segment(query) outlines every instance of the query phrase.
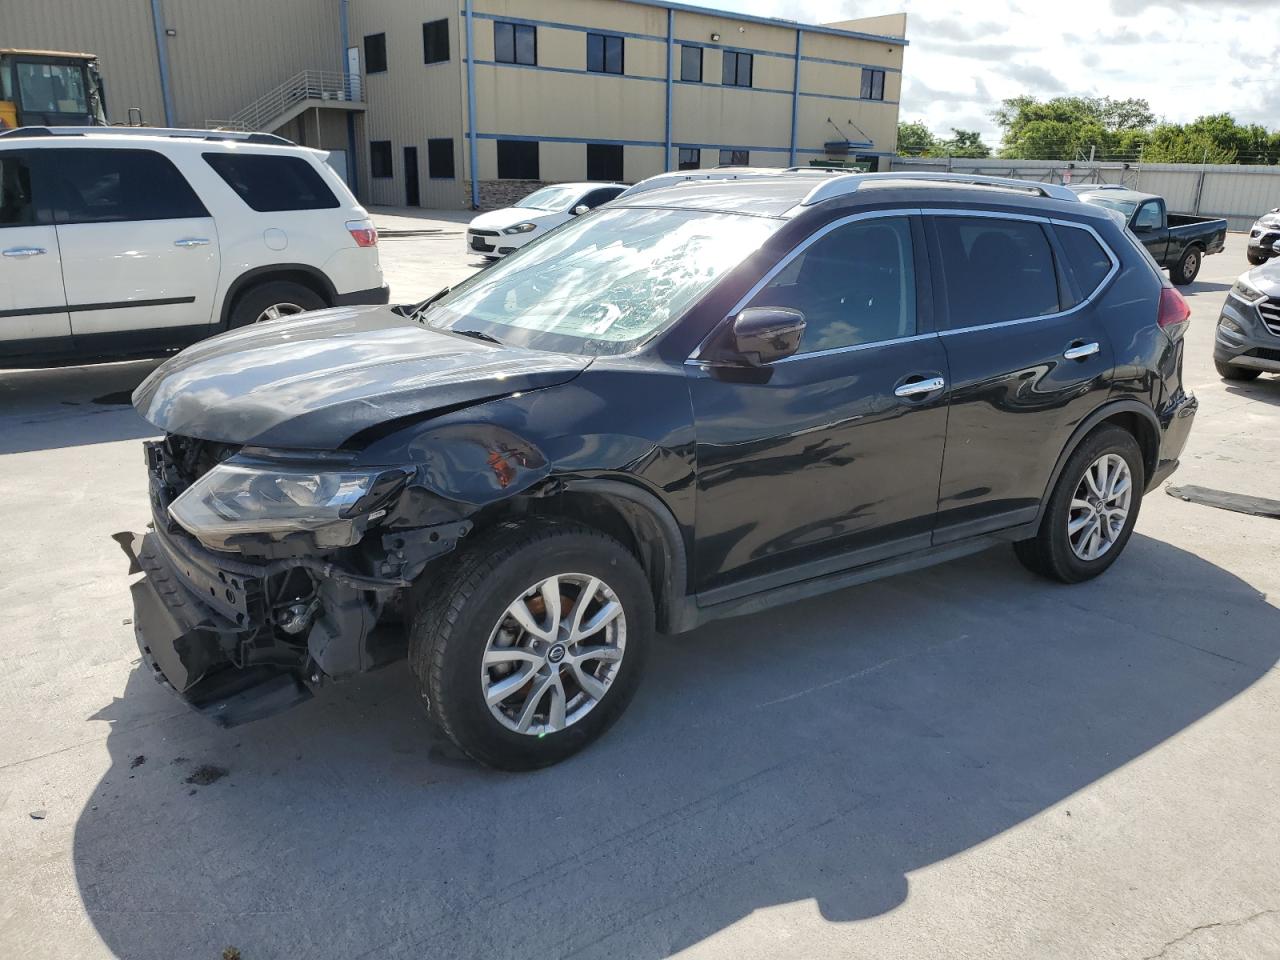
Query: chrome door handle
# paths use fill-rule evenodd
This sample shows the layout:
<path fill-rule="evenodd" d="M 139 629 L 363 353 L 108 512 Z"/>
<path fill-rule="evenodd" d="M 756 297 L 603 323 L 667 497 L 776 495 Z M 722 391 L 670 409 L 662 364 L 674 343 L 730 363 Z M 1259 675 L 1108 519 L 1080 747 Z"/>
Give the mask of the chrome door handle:
<path fill-rule="evenodd" d="M 941 376 L 902 384 L 895 389 L 895 395 L 901 398 L 907 398 L 939 391 L 945 387 L 945 381 Z"/>
<path fill-rule="evenodd" d="M 16 247 L 3 250 L 3 256 L 11 258 L 25 258 L 47 254 L 46 248 L 32 247 Z"/>
<path fill-rule="evenodd" d="M 211 242 L 208 238 L 185 238 L 174 241 L 174 245 L 178 247 L 193 247 L 207 245 Z"/>
<path fill-rule="evenodd" d="M 1078 344 L 1072 346 L 1064 352 L 1063 357 L 1069 360 L 1082 360 L 1088 357 L 1099 353 L 1100 347 L 1097 342 L 1090 342 L 1092 343 Z"/>

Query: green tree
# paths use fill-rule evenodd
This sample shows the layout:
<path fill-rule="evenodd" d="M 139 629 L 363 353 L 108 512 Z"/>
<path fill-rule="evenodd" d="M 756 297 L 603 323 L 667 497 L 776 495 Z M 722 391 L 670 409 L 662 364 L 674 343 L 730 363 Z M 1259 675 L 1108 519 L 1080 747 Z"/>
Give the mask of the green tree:
<path fill-rule="evenodd" d="M 1220 143 L 1202 129 L 1195 130 L 1175 124 L 1164 123 L 1154 127 L 1147 138 L 1142 151 L 1143 162 L 1165 163 L 1210 164 L 1228 164 L 1237 162 L 1237 151 L 1234 146 L 1227 146 Z"/>
<path fill-rule="evenodd" d="M 986 158 L 991 156 L 991 148 L 983 142 L 979 132 L 952 128 L 952 138 L 945 140 L 939 141 L 934 148 L 933 154 L 939 156 L 948 156 L 962 158 Z"/>
<path fill-rule="evenodd" d="M 1026 159 L 1073 159 L 1078 156 L 1087 156 L 1092 147 L 1103 154 L 1113 151 L 1127 132 L 1146 129 L 1155 119 L 1146 100 L 1139 99 L 1114 100 L 1109 97 L 1057 97 L 1044 102 L 1027 95 L 1004 100 L 991 116 L 1003 129 L 1001 157 Z"/>
<path fill-rule="evenodd" d="M 899 122 L 898 127 L 897 152 L 901 156 L 927 156 L 935 146 L 937 141 L 935 137 L 924 123 L 917 121 L 915 122 Z"/>

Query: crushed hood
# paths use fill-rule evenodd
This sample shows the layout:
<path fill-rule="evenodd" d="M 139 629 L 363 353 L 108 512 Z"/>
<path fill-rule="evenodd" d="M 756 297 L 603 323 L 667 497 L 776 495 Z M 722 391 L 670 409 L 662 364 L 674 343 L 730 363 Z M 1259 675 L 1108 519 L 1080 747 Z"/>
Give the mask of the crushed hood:
<path fill-rule="evenodd" d="M 290 449 L 335 449 L 359 432 L 400 418 L 429 416 L 436 411 L 567 382 L 588 366 L 591 358 L 493 344 L 431 329 L 384 306 L 323 310 L 287 320 L 246 327 L 195 344 L 158 367 L 133 393 L 134 408 L 149 422 L 166 432 L 220 442 Z"/>

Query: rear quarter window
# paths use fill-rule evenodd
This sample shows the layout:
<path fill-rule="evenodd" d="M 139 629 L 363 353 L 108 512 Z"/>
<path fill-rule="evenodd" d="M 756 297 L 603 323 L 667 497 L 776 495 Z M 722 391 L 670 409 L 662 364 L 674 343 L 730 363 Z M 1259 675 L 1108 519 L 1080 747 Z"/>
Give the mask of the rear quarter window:
<path fill-rule="evenodd" d="M 1088 230 L 1059 224 L 1056 228 L 1057 236 L 1081 297 L 1086 299 L 1094 294 L 1110 274 L 1113 264 L 1108 254 Z"/>
<path fill-rule="evenodd" d="M 204 159 L 250 208 L 259 212 L 279 212 L 338 208 L 341 204 L 321 176 L 308 161 L 300 157 L 241 153 L 204 153 Z"/>

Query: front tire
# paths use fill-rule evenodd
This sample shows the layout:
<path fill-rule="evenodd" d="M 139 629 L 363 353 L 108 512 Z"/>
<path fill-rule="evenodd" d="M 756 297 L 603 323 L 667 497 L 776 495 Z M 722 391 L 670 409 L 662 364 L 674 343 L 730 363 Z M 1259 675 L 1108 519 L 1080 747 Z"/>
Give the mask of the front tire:
<path fill-rule="evenodd" d="M 1131 433 L 1119 427 L 1107 425 L 1092 432 L 1070 456 L 1052 493 L 1036 537 L 1013 544 L 1020 562 L 1034 573 L 1065 583 L 1079 583 L 1102 574 L 1117 559 L 1129 540 L 1137 518 L 1145 485 L 1145 472 L 1141 450 Z"/>
<path fill-rule="evenodd" d="M 654 625 L 653 599 L 646 576 L 634 556 L 616 540 L 588 527 L 561 521 L 500 525 L 468 545 L 445 576 L 422 584 L 411 622 L 409 658 L 431 718 L 462 751 L 482 763 L 505 770 L 528 770 L 560 762 L 602 735 L 627 706 L 638 685 Z"/>
<path fill-rule="evenodd" d="M 1177 262 L 1171 267 L 1169 272 L 1171 281 L 1174 285 L 1183 286 L 1188 285 L 1194 281 L 1200 270 L 1203 260 L 1203 251 L 1198 247 L 1192 246 L 1187 248 Z"/>
<path fill-rule="evenodd" d="M 1235 366 L 1231 364 L 1214 360 L 1215 368 L 1222 379 L 1230 381 L 1251 381 L 1256 379 L 1261 375 L 1261 370 Z"/>
<path fill-rule="evenodd" d="M 1259 253 L 1247 252 L 1246 256 L 1248 261 L 1252 265 L 1257 266 L 1266 263 L 1269 258 L 1267 254 Z"/>

